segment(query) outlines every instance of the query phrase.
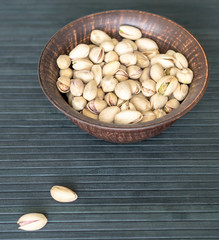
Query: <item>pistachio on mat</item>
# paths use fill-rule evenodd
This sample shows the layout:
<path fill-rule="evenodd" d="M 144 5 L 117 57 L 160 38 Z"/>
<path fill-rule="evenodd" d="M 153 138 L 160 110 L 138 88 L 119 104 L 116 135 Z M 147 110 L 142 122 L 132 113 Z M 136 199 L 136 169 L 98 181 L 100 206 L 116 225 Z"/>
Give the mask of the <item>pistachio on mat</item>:
<path fill-rule="evenodd" d="M 78 197 L 76 193 L 70 189 L 66 187 L 62 186 L 54 185 L 56 186 L 54 186 L 50 189 L 50 193 L 53 199 L 59 202 L 68 203 L 66 202 L 71 202 L 75 201 Z"/>

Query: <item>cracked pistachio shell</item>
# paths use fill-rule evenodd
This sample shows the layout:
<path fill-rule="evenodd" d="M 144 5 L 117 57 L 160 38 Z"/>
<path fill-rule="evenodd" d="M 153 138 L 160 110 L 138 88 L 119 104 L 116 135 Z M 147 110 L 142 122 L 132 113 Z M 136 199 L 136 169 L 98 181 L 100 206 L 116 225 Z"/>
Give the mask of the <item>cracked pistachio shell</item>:
<path fill-rule="evenodd" d="M 150 50 L 157 50 L 158 48 L 158 46 L 156 42 L 151 39 L 147 38 L 141 38 L 137 40 L 136 39 L 136 44 L 139 50 L 139 51 L 144 52 Z"/>
<path fill-rule="evenodd" d="M 144 96 L 149 97 L 150 97 L 156 93 L 156 82 L 150 79 L 146 79 L 148 80 L 144 80 L 142 83 L 142 92 Z"/>
<path fill-rule="evenodd" d="M 119 66 L 121 67 L 119 68 L 115 75 L 115 78 L 120 81 L 124 81 L 128 79 L 128 74 L 125 67 L 125 70 L 124 68 L 120 68 L 123 66 Z"/>
<path fill-rule="evenodd" d="M 188 62 L 186 58 L 183 54 L 179 53 L 175 53 L 174 55 L 175 59 L 175 66 L 180 69 L 188 68 Z"/>
<path fill-rule="evenodd" d="M 70 88 L 70 78 L 66 76 L 60 76 L 57 81 L 56 83 L 57 87 L 60 92 L 65 93 L 69 92 Z"/>
<path fill-rule="evenodd" d="M 148 58 L 142 53 L 138 51 L 134 51 L 135 56 L 136 54 L 137 60 L 137 64 L 140 68 L 144 68 L 148 67 L 150 63 Z"/>
<path fill-rule="evenodd" d="M 93 72 L 92 72 L 89 70 L 75 70 L 73 74 L 73 78 L 80 79 L 85 83 L 87 83 L 92 80 L 94 79 Z"/>
<path fill-rule="evenodd" d="M 192 82 L 193 76 L 193 71 L 191 69 L 187 68 L 187 69 L 178 70 L 176 74 L 176 76 L 178 79 L 180 83 L 189 84 Z"/>
<path fill-rule="evenodd" d="M 140 38 L 141 38 L 142 34 L 140 30 L 137 28 L 132 26 L 126 25 L 121 25 L 119 28 L 119 33 L 121 37 L 122 35 L 122 37 L 127 39 L 136 40 Z"/>
<path fill-rule="evenodd" d="M 73 79 L 71 82 L 70 87 L 70 91 L 73 96 L 77 96 L 77 97 L 82 95 L 84 90 L 84 86 L 83 82 L 79 79 Z"/>
<path fill-rule="evenodd" d="M 91 81 L 87 83 L 84 89 L 83 96 L 86 100 L 90 101 L 96 98 L 97 94 L 97 85 L 95 80 L 91 80 Z"/>
<path fill-rule="evenodd" d="M 114 44 L 115 47 L 119 42 L 116 38 L 113 38 L 111 39 L 113 44 Z"/>
<path fill-rule="evenodd" d="M 174 54 L 177 53 L 173 50 L 168 50 L 166 53 L 166 54 L 174 57 Z"/>
<path fill-rule="evenodd" d="M 144 97 L 144 98 L 140 96 L 136 96 L 132 97 L 130 101 L 135 107 L 138 111 L 142 112 L 146 112 L 150 110 L 151 109 L 151 105 L 149 101 Z"/>
<path fill-rule="evenodd" d="M 118 97 L 117 106 L 119 107 L 123 106 L 121 105 L 123 104 L 127 101 L 119 98 Z"/>
<path fill-rule="evenodd" d="M 99 88 L 98 86 L 97 93 L 97 98 L 103 99 L 105 95 L 105 94 L 100 86 Z"/>
<path fill-rule="evenodd" d="M 114 120 L 115 115 L 120 112 L 120 108 L 116 106 L 112 106 L 105 108 L 99 115 L 99 121 L 105 122 L 108 123 L 112 123 Z"/>
<path fill-rule="evenodd" d="M 136 110 L 135 106 L 131 103 L 129 101 L 125 101 L 121 106 L 121 108 L 120 106 L 121 111 L 130 110 Z"/>
<path fill-rule="evenodd" d="M 169 96 L 176 90 L 178 84 L 178 80 L 174 76 L 168 75 L 170 76 L 165 76 L 158 81 L 156 85 L 156 90 L 159 94 Z"/>
<path fill-rule="evenodd" d="M 125 100 L 129 100 L 132 96 L 132 91 L 130 85 L 127 81 L 123 81 L 125 82 L 120 82 L 116 85 L 115 90 L 115 94 L 116 94 L 118 98 Z"/>
<path fill-rule="evenodd" d="M 100 45 L 101 48 L 103 48 L 105 52 L 109 52 L 113 50 L 114 49 L 114 45 L 112 41 L 113 40 L 106 40 L 108 41 L 103 41 Z"/>
<path fill-rule="evenodd" d="M 173 92 L 173 96 L 179 101 L 181 101 L 187 96 L 189 89 L 188 85 L 184 84 L 182 84 L 178 83 L 176 90 Z"/>
<path fill-rule="evenodd" d="M 133 49 L 131 44 L 127 42 L 121 41 L 123 42 L 119 42 L 115 47 L 114 50 L 119 56 L 124 54 L 133 52 Z"/>
<path fill-rule="evenodd" d="M 166 112 L 162 109 L 157 109 L 153 111 L 156 116 L 156 118 L 160 118 L 166 115 Z"/>
<path fill-rule="evenodd" d="M 160 54 L 158 49 L 154 49 L 156 50 L 145 50 L 143 53 L 144 55 L 148 57 L 148 59 L 151 59 L 155 56 L 159 54 Z"/>
<path fill-rule="evenodd" d="M 113 77 L 114 76 L 108 75 L 104 77 L 101 82 L 101 86 L 104 92 L 107 93 L 105 92 L 110 92 L 114 91 L 115 88 L 118 82 L 118 80 Z"/>
<path fill-rule="evenodd" d="M 132 94 L 136 94 L 140 93 L 141 89 L 141 85 L 140 85 L 139 81 L 135 81 L 135 80 L 130 79 L 126 81 L 130 86 Z"/>
<path fill-rule="evenodd" d="M 93 65 L 93 64 L 89 59 L 81 58 L 79 59 L 77 59 L 73 61 L 73 65 L 71 66 L 76 70 L 90 70 Z"/>
<path fill-rule="evenodd" d="M 106 101 L 105 101 L 101 99 L 97 98 L 93 100 L 89 102 L 88 101 L 87 107 L 91 112 L 95 114 L 99 114 L 101 111 L 107 107 L 107 105 Z"/>
<path fill-rule="evenodd" d="M 83 110 L 86 105 L 87 101 L 83 98 L 85 97 L 80 96 L 78 97 L 74 97 L 72 100 L 72 106 L 76 111 L 80 111 Z"/>
<path fill-rule="evenodd" d="M 164 68 L 170 68 L 174 66 L 174 61 L 175 61 L 174 57 L 170 56 L 166 54 L 158 54 L 152 58 L 151 61 L 151 65 L 158 63 Z"/>
<path fill-rule="evenodd" d="M 89 54 L 90 49 L 89 45 L 85 44 L 80 44 L 76 46 L 69 54 L 70 59 L 73 61 L 79 58 L 86 58 Z"/>
<path fill-rule="evenodd" d="M 154 94 L 150 99 L 150 101 L 152 109 L 158 109 L 163 108 L 168 100 L 168 97 L 163 95 L 161 95 L 158 93 L 156 94 Z"/>
<path fill-rule="evenodd" d="M 38 213 L 29 213 L 22 216 L 18 219 L 17 224 L 19 225 L 18 229 L 21 229 L 27 231 L 35 231 L 40 229 L 44 227 L 47 223 L 47 219 L 44 214 Z"/>
<path fill-rule="evenodd" d="M 174 67 L 170 68 L 169 67 L 166 71 L 166 75 L 169 75 L 176 76 L 176 73 L 180 70 L 178 68 Z"/>
<path fill-rule="evenodd" d="M 164 70 L 162 66 L 158 63 L 157 63 L 153 65 L 152 64 L 150 71 L 150 75 L 151 79 L 152 79 L 157 82 L 158 80 L 165 76 Z"/>
<path fill-rule="evenodd" d="M 143 117 L 141 121 L 143 123 L 144 122 L 148 122 L 153 120 L 156 119 L 156 115 L 151 111 L 146 111 L 148 112 L 143 113 Z"/>
<path fill-rule="evenodd" d="M 143 116 L 139 111 L 131 110 L 124 110 L 126 111 L 121 111 L 121 112 L 116 114 L 115 117 L 114 122 L 117 124 L 132 124 L 140 122 L 142 120 Z"/>
<path fill-rule="evenodd" d="M 112 39 L 111 38 L 108 34 L 103 31 L 95 29 L 95 30 L 92 31 L 90 35 L 90 39 L 92 43 L 96 45 L 100 45 L 103 41 L 107 41 Z"/>
<path fill-rule="evenodd" d="M 57 185 L 53 186 L 50 190 L 50 193 L 53 199 L 59 202 L 66 203 L 64 202 L 68 203 L 66 202 L 71 202 L 75 201 L 78 197 L 76 193 L 70 189 L 66 187 L 62 186 L 58 186 Z"/>
<path fill-rule="evenodd" d="M 120 67 L 120 62 L 116 61 L 111 61 L 113 62 L 110 62 L 103 66 L 103 74 L 104 76 L 109 75 L 113 75 L 117 72 Z"/>
<path fill-rule="evenodd" d="M 150 68 L 148 67 L 143 70 L 141 75 L 139 81 L 142 82 L 145 80 L 150 79 Z"/>
<path fill-rule="evenodd" d="M 104 58 L 104 49 L 100 47 L 94 47 L 90 50 L 89 57 L 92 62 L 97 64 L 102 62 Z"/>
<path fill-rule="evenodd" d="M 100 83 L 102 79 L 102 69 L 100 65 L 93 65 L 91 69 L 91 71 L 93 74 L 93 79 L 96 81 L 97 85 L 100 85 Z"/>
<path fill-rule="evenodd" d="M 73 74 L 73 70 L 70 68 L 66 68 L 68 69 L 61 69 L 60 72 L 60 76 L 68 76 L 66 77 L 72 78 Z"/>
<path fill-rule="evenodd" d="M 128 42 L 132 47 L 134 51 L 137 50 L 137 45 L 135 44 L 136 43 L 129 39 L 123 39 L 122 41 L 124 42 Z"/>
<path fill-rule="evenodd" d="M 111 106 L 116 106 L 117 104 L 118 99 L 116 95 L 115 94 L 110 92 L 111 93 L 107 93 L 104 98 L 108 105 Z"/>
<path fill-rule="evenodd" d="M 114 61 L 118 61 L 119 59 L 119 58 L 118 54 L 114 51 L 109 51 L 109 52 L 105 54 L 104 61 L 107 63 Z"/>
<path fill-rule="evenodd" d="M 169 100 L 166 104 L 164 108 L 165 112 L 169 113 L 170 112 L 174 109 L 177 109 L 178 108 L 180 104 L 179 101 L 174 98 L 173 98 Z"/>
<path fill-rule="evenodd" d="M 129 78 L 134 79 L 139 79 L 142 73 L 142 71 L 140 67 L 135 65 L 131 65 L 133 66 L 129 66 L 127 69 L 127 71 Z"/>
<path fill-rule="evenodd" d="M 135 54 L 133 53 L 125 53 L 127 54 L 120 55 L 120 62 L 124 65 L 126 66 L 135 65 L 137 61 L 137 58 Z"/>
<path fill-rule="evenodd" d="M 84 108 L 82 111 L 82 113 L 83 115 L 93 119 L 96 120 L 98 120 L 98 115 L 95 114 L 91 112 L 87 109 Z"/>
<path fill-rule="evenodd" d="M 60 55 L 57 59 L 57 64 L 60 69 L 65 69 L 69 68 L 69 67 L 71 64 L 71 58 L 70 60 L 69 56 L 65 55 Z"/>
<path fill-rule="evenodd" d="M 68 103 L 71 107 L 72 105 L 72 101 L 74 97 L 71 93 L 72 92 L 69 92 L 66 94 L 68 99 Z"/>

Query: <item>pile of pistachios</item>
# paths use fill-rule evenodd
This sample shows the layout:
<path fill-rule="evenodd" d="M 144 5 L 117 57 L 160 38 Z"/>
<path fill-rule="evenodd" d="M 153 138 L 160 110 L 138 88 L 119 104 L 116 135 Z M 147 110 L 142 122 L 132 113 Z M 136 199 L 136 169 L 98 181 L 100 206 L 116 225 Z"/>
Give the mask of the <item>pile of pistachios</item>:
<path fill-rule="evenodd" d="M 107 33 L 96 29 L 91 32 L 90 37 L 92 44 L 88 45 L 82 43 L 78 45 L 67 55 L 60 55 L 57 60 L 57 64 L 60 70 L 60 76 L 57 81 L 57 87 L 60 92 L 67 94 L 68 102 L 75 110 L 80 112 L 86 116 L 103 122 L 121 124 L 130 124 L 142 122 L 147 122 L 165 116 L 166 114 L 179 107 L 180 103 L 186 96 L 189 89 L 188 84 L 192 83 L 193 75 L 192 70 L 188 68 L 188 62 L 184 55 L 169 49 L 164 55 L 160 53 L 157 43 L 151 39 L 143 37 L 141 32 L 138 28 L 126 25 L 122 25 L 119 29 L 119 35 L 124 38 L 120 42 L 116 39 L 110 37 Z"/>

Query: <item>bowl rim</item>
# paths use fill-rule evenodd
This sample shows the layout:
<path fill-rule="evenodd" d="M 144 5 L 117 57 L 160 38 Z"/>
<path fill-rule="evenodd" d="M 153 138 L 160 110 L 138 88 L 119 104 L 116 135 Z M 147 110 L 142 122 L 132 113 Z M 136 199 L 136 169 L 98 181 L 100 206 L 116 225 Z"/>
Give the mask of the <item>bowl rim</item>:
<path fill-rule="evenodd" d="M 205 51 L 197 39 L 186 29 L 182 26 L 175 22 L 167 18 L 157 14 L 144 11 L 127 9 L 120 9 L 116 10 L 110 10 L 93 13 L 76 19 L 70 22 L 57 31 L 53 35 L 49 40 L 43 49 L 41 53 L 38 65 L 38 77 L 41 88 L 44 93 L 49 101 L 58 109 L 71 119 L 81 122 L 91 126 L 96 126 L 100 128 L 121 131 L 127 130 L 132 131 L 137 131 L 149 129 L 167 124 L 171 122 L 175 122 L 175 121 L 189 112 L 192 108 L 196 106 L 203 96 L 207 88 L 209 81 L 209 63 Z M 164 20 L 169 22 L 175 25 L 183 30 L 192 37 L 197 44 L 201 50 L 205 61 L 206 69 L 204 79 L 204 83 L 201 90 L 194 100 L 190 104 L 186 105 L 183 110 L 175 114 L 173 114 L 174 111 L 161 118 L 155 119 L 155 120 L 143 123 L 131 124 L 123 124 L 123 125 L 112 123 L 107 123 L 92 119 L 81 114 L 77 112 L 75 112 L 78 116 L 72 114 L 66 111 L 61 105 L 57 104 L 44 87 L 43 82 L 41 78 L 41 69 L 43 58 L 48 46 L 53 40 L 60 31 L 64 30 L 64 28 L 72 24 L 77 22 L 94 16 L 113 13 L 124 13 L 126 12 L 137 13 L 150 15 Z M 67 102 L 65 103 L 69 106 Z"/>

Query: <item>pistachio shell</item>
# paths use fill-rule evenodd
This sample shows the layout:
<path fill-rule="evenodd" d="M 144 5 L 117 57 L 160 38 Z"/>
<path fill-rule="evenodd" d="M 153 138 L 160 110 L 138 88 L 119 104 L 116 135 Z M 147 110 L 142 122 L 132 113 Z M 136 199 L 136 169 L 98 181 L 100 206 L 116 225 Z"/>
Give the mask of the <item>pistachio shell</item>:
<path fill-rule="evenodd" d="M 108 123 L 112 123 L 114 120 L 115 115 L 120 112 L 120 111 L 119 107 L 115 106 L 110 106 L 112 107 L 108 107 L 103 110 L 99 115 L 99 121 L 105 122 Z"/>
<path fill-rule="evenodd" d="M 180 70 L 178 68 L 174 67 L 170 68 L 169 67 L 166 71 L 166 75 L 169 75 L 176 76 L 176 73 Z"/>
<path fill-rule="evenodd" d="M 119 41 L 115 38 L 113 38 L 111 39 L 115 47 L 117 45 Z"/>
<path fill-rule="evenodd" d="M 139 50 L 139 51 L 144 52 L 150 50 L 157 50 L 158 48 L 158 46 L 156 42 L 151 39 L 147 38 L 141 38 L 137 40 L 136 39 L 136 44 Z"/>
<path fill-rule="evenodd" d="M 177 68 L 181 69 L 188 68 L 188 62 L 186 58 L 183 54 L 179 53 L 175 53 L 174 55 L 175 59 L 175 64 Z"/>
<path fill-rule="evenodd" d="M 118 97 L 117 106 L 120 107 L 127 101 L 119 98 Z"/>
<path fill-rule="evenodd" d="M 120 81 L 124 81 L 128 79 L 128 74 L 126 70 L 126 67 L 125 69 L 121 68 L 123 66 L 120 66 L 120 67 L 116 73 L 115 76 L 116 79 Z"/>
<path fill-rule="evenodd" d="M 188 85 L 184 84 L 179 84 L 179 82 L 176 89 L 173 93 L 173 96 L 179 101 L 181 101 L 185 98 L 188 93 L 189 89 Z"/>
<path fill-rule="evenodd" d="M 80 96 L 78 97 L 74 97 L 72 101 L 72 106 L 76 111 L 80 111 L 83 110 L 86 105 L 87 102 L 84 97 Z"/>
<path fill-rule="evenodd" d="M 109 92 L 111 93 L 107 93 L 104 98 L 108 105 L 111 106 L 116 106 L 117 104 L 117 100 L 118 100 L 117 96 L 113 93 Z"/>
<path fill-rule="evenodd" d="M 162 109 L 157 109 L 155 110 L 154 111 L 155 116 L 156 114 L 156 118 L 160 118 L 166 115 L 166 112 Z"/>
<path fill-rule="evenodd" d="M 180 103 L 174 98 L 173 98 L 169 100 L 166 104 L 164 108 L 165 112 L 169 113 L 170 112 L 174 109 L 177 109 L 179 107 Z"/>
<path fill-rule="evenodd" d="M 100 45 L 100 47 L 104 49 L 105 52 L 108 52 L 113 50 L 114 49 L 114 45 L 112 41 L 113 40 L 106 40 L 108 41 L 103 41 Z"/>
<path fill-rule="evenodd" d="M 90 70 L 93 65 L 93 64 L 90 60 L 83 58 L 79 58 L 81 59 L 77 59 L 73 61 L 73 68 L 76 70 Z"/>
<path fill-rule="evenodd" d="M 77 195 L 75 192 L 68 188 L 63 186 L 58 186 L 57 185 L 53 186 L 50 190 L 50 193 L 53 199 L 59 202 L 72 202 L 76 200 L 78 196 Z"/>
<path fill-rule="evenodd" d="M 128 39 L 135 40 L 141 38 L 142 34 L 140 30 L 137 28 L 132 26 L 126 25 L 121 25 L 119 28 L 119 34 L 123 37 Z"/>
<path fill-rule="evenodd" d="M 151 105 L 149 101 L 145 98 L 137 96 L 133 96 L 135 97 L 132 97 L 130 101 L 135 107 L 138 111 L 143 112 L 149 111 L 151 109 Z"/>
<path fill-rule="evenodd" d="M 135 54 L 133 53 L 125 53 L 127 54 L 120 55 L 120 62 L 126 66 L 135 65 L 137 61 L 137 58 Z"/>
<path fill-rule="evenodd" d="M 129 100 L 132 96 L 132 94 L 130 84 L 125 81 L 126 82 L 120 82 L 116 85 L 115 89 L 115 93 L 118 97 L 119 98 L 125 100 Z"/>
<path fill-rule="evenodd" d="M 185 69 L 179 70 L 177 71 L 176 76 L 178 79 L 180 83 L 189 84 L 191 83 L 193 78 L 193 74 L 192 70 L 188 68 L 183 68 Z"/>
<path fill-rule="evenodd" d="M 71 68 L 66 68 L 68 69 L 61 69 L 60 72 L 60 76 L 66 76 L 70 78 L 72 78 L 73 74 L 73 72 Z"/>
<path fill-rule="evenodd" d="M 133 49 L 131 44 L 127 42 L 121 41 L 123 42 L 119 42 L 115 47 L 114 50 L 118 55 L 122 55 L 126 53 L 130 53 L 133 52 Z"/>
<path fill-rule="evenodd" d="M 174 61 L 175 61 L 174 57 L 171 56 L 166 54 L 159 54 L 155 56 L 151 59 L 151 65 L 158 63 L 164 68 L 170 68 L 174 66 Z"/>
<path fill-rule="evenodd" d="M 90 60 L 94 63 L 101 63 L 103 61 L 104 57 L 104 49 L 100 47 L 95 47 L 91 49 L 89 55 Z"/>
<path fill-rule="evenodd" d="M 69 67 L 71 63 L 71 58 L 70 60 L 69 56 L 65 55 L 60 55 L 57 59 L 57 64 L 60 69 L 65 69 L 69 68 Z"/>
<path fill-rule="evenodd" d="M 103 74 L 104 76 L 109 75 L 113 75 L 117 72 L 120 67 L 120 63 L 117 61 L 112 61 L 114 62 L 110 62 L 105 65 L 104 64 L 103 70 Z"/>
<path fill-rule="evenodd" d="M 157 63 L 153 65 L 152 64 L 150 71 L 150 75 L 153 80 L 157 82 L 158 80 L 165 76 L 164 70 L 162 66 L 158 63 Z"/>
<path fill-rule="evenodd" d="M 102 79 L 102 69 L 100 65 L 93 65 L 91 69 L 91 70 L 93 74 L 93 79 L 96 81 L 97 85 L 100 85 L 100 83 Z"/>
<path fill-rule="evenodd" d="M 69 54 L 69 56 L 71 59 L 73 61 L 79 58 L 86 58 L 88 56 L 90 49 L 90 47 L 86 44 L 80 44 L 76 46 Z"/>
<path fill-rule="evenodd" d="M 104 92 L 107 93 L 105 92 L 110 92 L 114 91 L 115 88 L 118 82 L 117 79 L 116 79 L 112 76 L 108 75 L 104 77 L 101 82 L 101 86 Z"/>
<path fill-rule="evenodd" d="M 137 45 L 135 44 L 136 43 L 129 39 L 123 39 L 122 41 L 124 42 L 128 42 L 132 47 L 134 51 L 137 50 Z"/>
<path fill-rule="evenodd" d="M 142 73 L 142 71 L 140 67 L 135 65 L 131 65 L 133 66 L 130 66 L 127 68 L 127 72 L 129 76 L 129 78 L 134 79 L 139 79 Z"/>
<path fill-rule="evenodd" d="M 144 55 L 148 57 L 148 59 L 151 59 L 155 56 L 159 54 L 159 53 L 158 49 L 154 49 L 156 50 L 145 50 L 143 53 Z"/>
<path fill-rule="evenodd" d="M 65 76 L 60 76 L 58 79 L 56 84 L 59 91 L 63 93 L 65 93 L 69 92 L 70 88 L 70 78 Z"/>
<path fill-rule="evenodd" d="M 148 56 L 146 56 L 142 53 L 138 51 L 134 51 L 135 56 L 136 54 L 137 60 L 137 64 L 140 68 L 144 68 L 148 67 L 150 63 L 147 57 Z"/>
<path fill-rule="evenodd" d="M 156 115 L 151 111 L 146 111 L 148 112 L 143 113 L 143 117 L 141 121 L 142 123 L 145 122 L 151 121 L 155 119 L 156 119 Z"/>
<path fill-rule="evenodd" d="M 150 79 L 150 68 L 148 67 L 143 70 L 141 75 L 139 81 L 142 82 L 145 80 Z"/>
<path fill-rule="evenodd" d="M 148 80 L 144 80 L 142 83 L 142 92 L 146 97 L 150 97 L 156 93 L 156 82 L 150 79 L 146 79 Z"/>
<path fill-rule="evenodd" d="M 86 100 L 90 101 L 96 98 L 97 94 L 97 85 L 95 80 L 93 80 L 88 83 L 86 85 L 84 89 L 83 96 Z"/>
<path fill-rule="evenodd" d="M 99 45 L 104 41 L 111 40 L 110 36 L 106 33 L 103 31 L 95 29 L 95 30 L 92 31 L 90 35 L 90 38 L 91 42 L 97 45 Z"/>
<path fill-rule="evenodd" d="M 174 56 L 176 52 L 173 50 L 169 50 L 165 53 L 167 54 L 173 57 L 174 57 Z"/>
<path fill-rule="evenodd" d="M 118 61 L 119 59 L 119 58 L 118 54 L 114 51 L 109 51 L 109 52 L 105 54 L 104 61 L 107 63 L 114 61 Z"/>
<path fill-rule="evenodd" d="M 75 70 L 73 76 L 73 78 L 80 79 L 85 83 L 87 83 L 95 78 L 94 77 L 94 76 L 92 71 L 88 70 Z"/>
<path fill-rule="evenodd" d="M 82 95 L 84 90 L 84 86 L 83 82 L 79 79 L 73 79 L 71 82 L 70 87 L 70 91 L 73 96 L 80 96 Z"/>
<path fill-rule="evenodd" d="M 103 99 L 105 95 L 105 94 L 100 86 L 99 88 L 98 86 L 97 93 L 97 98 Z"/>
<path fill-rule="evenodd" d="M 91 112 L 95 114 L 99 114 L 101 111 L 107 107 L 107 105 L 106 101 L 105 101 L 101 99 L 97 98 L 93 100 L 89 102 L 88 101 L 87 107 Z"/>
<path fill-rule="evenodd" d="M 132 94 L 136 94 L 140 93 L 141 89 L 141 86 L 139 82 L 134 80 L 130 80 L 132 79 L 126 81 L 130 86 Z"/>
<path fill-rule="evenodd" d="M 140 112 L 133 110 L 126 110 L 116 114 L 115 117 L 114 122 L 117 124 L 131 124 L 140 122 L 142 120 L 143 116 Z"/>
<path fill-rule="evenodd" d="M 178 81 L 174 76 L 168 75 L 170 76 L 165 76 L 158 81 L 156 85 L 156 88 L 157 92 L 163 95 L 170 96 L 176 89 L 178 82 Z"/>
<path fill-rule="evenodd" d="M 121 111 L 130 110 L 136 110 L 135 106 L 131 103 L 129 101 L 125 101 L 121 106 L 120 109 L 121 107 Z"/>
<path fill-rule="evenodd" d="M 83 115 L 93 119 L 96 120 L 98 120 L 98 115 L 95 114 L 91 112 L 87 109 L 84 108 L 82 112 Z"/>
<path fill-rule="evenodd" d="M 67 95 L 69 105 L 72 106 L 72 101 L 74 97 L 71 93 L 72 92 L 69 92 L 65 95 Z"/>
<path fill-rule="evenodd" d="M 156 94 L 154 94 L 150 99 L 150 101 L 152 109 L 158 109 L 163 108 L 168 100 L 168 97 L 163 95 L 161 95 L 158 93 Z"/>

